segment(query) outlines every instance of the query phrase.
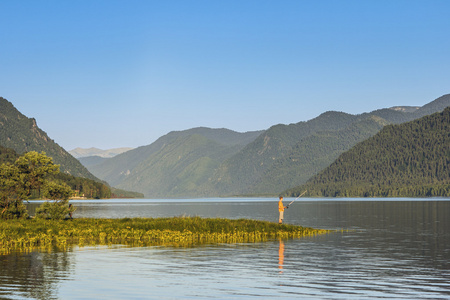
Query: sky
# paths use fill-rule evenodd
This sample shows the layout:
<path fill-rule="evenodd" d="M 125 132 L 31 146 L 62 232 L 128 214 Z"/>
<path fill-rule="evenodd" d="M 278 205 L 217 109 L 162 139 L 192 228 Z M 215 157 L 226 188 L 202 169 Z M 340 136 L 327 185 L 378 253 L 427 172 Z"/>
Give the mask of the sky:
<path fill-rule="evenodd" d="M 287 124 L 310 120 L 327 111 L 333 110 L 356 114 L 387 107 L 406 105 L 421 106 L 450 92 L 450 1 L 380 0 L 367 1 L 237 0 L 218 1 L 184 0 L 177 1 L 97 0 L 58 1 L 47 0 L 0 0 L 0 97 L 4 97 L 26 116 L 37 120 L 38 126 L 68 152 L 76 147 L 105 149 L 148 145 L 169 132 L 199 127 L 226 128 L 239 132 L 267 129 L 276 124 Z"/>

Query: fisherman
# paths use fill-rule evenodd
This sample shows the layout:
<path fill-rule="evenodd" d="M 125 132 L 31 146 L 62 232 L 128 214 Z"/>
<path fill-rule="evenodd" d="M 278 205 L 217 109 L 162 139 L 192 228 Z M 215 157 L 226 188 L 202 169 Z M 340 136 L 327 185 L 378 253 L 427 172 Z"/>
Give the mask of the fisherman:
<path fill-rule="evenodd" d="M 279 212 L 279 224 L 283 224 L 282 223 L 284 216 L 284 209 L 288 207 L 286 205 L 286 207 L 284 206 L 282 200 L 283 202 L 283 196 L 282 198 L 280 195 L 278 204 Z"/>
<path fill-rule="evenodd" d="M 74 218 L 72 216 L 73 209 L 72 211 L 72 204 L 69 204 L 69 215 L 70 219 Z"/>

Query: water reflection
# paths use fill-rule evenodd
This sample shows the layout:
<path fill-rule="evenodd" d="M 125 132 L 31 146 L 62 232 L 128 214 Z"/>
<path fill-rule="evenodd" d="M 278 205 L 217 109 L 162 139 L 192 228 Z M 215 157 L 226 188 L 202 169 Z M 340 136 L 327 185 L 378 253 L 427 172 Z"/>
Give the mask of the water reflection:
<path fill-rule="evenodd" d="M 280 271 L 279 273 L 281 274 L 283 272 L 284 256 L 284 244 L 283 240 L 280 239 L 279 242 L 278 259 L 278 264 Z"/>
<path fill-rule="evenodd" d="M 72 270 L 72 263 L 70 259 L 71 255 L 66 252 L 45 253 L 35 252 L 24 254 L 15 254 L 0 256 L 0 298 L 7 299 L 13 294 L 18 298 L 25 299 L 25 298 L 42 299 L 58 299 L 58 287 L 61 280 L 65 280 L 69 275 Z"/>
<path fill-rule="evenodd" d="M 0 298 L 71 299 L 190 298 L 203 298 L 274 297 L 344 299 L 389 298 L 417 299 L 421 298 L 450 299 L 450 201 L 319 201 L 303 200 L 294 203 L 286 213 L 284 222 L 326 229 L 336 229 L 345 228 L 350 230 L 326 235 L 286 241 L 280 240 L 256 244 L 214 245 L 191 248 L 175 248 L 153 247 L 131 248 L 121 246 L 74 248 L 68 253 L 35 253 L 0 256 Z M 271 201 L 197 202 L 191 203 L 174 201 L 169 203 L 141 202 L 133 204 L 123 202 L 75 204 L 79 207 L 73 217 L 162 217 L 186 214 L 207 217 L 244 218 L 277 221 L 278 217 L 277 199 Z"/>

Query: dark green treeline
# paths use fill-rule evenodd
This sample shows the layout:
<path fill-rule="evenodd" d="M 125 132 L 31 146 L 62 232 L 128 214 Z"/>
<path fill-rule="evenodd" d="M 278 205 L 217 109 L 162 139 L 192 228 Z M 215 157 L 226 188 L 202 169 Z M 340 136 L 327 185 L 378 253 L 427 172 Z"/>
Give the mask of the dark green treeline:
<path fill-rule="evenodd" d="M 308 190 L 307 196 L 344 197 L 417 197 L 450 196 L 450 106 L 443 111 L 420 119 L 399 125 L 387 125 L 376 135 L 358 144 L 350 150 L 342 155 L 330 166 L 302 186 L 286 191 L 285 195 L 296 196 L 306 189 Z"/>

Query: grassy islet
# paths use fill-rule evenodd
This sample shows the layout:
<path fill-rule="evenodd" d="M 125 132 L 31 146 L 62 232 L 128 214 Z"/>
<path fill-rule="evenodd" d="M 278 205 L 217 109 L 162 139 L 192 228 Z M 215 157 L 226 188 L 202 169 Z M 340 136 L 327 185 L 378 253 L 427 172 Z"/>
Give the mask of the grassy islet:
<path fill-rule="evenodd" d="M 0 254 L 6 254 L 15 251 L 32 251 L 37 249 L 50 251 L 53 249 L 64 250 L 71 245 L 105 245 L 122 244 L 134 246 L 171 246 L 186 247 L 204 244 L 237 243 L 247 243 L 262 242 L 275 239 L 289 239 L 328 233 L 330 231 L 286 224 L 277 224 L 272 222 L 243 219 L 234 220 L 217 218 L 183 217 L 175 217 L 173 218 L 140 218 L 102 219 L 80 218 L 68 220 L 42 220 L 37 219 L 15 220 L 6 220 L 0 221 Z"/>

